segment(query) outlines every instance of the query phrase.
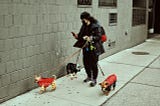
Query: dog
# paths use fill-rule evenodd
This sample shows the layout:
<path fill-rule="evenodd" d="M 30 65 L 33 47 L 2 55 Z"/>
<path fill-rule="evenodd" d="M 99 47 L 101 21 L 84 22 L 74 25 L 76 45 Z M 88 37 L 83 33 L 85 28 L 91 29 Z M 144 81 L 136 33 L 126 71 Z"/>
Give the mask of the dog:
<path fill-rule="evenodd" d="M 41 87 L 41 90 L 38 92 L 41 94 L 45 92 L 47 87 L 51 85 L 52 89 L 51 87 L 51 91 L 52 91 L 56 89 L 56 85 L 55 80 L 56 80 L 56 76 L 54 74 L 52 77 L 48 78 L 44 78 L 41 76 L 39 76 L 35 75 L 35 82 L 39 85 L 37 86 Z"/>
<path fill-rule="evenodd" d="M 77 78 L 76 74 L 78 74 L 76 73 L 80 71 L 80 66 L 79 66 L 76 64 L 72 63 L 68 63 L 66 67 L 67 75 L 71 77 L 71 81 L 72 80 L 75 78 Z"/>
<path fill-rule="evenodd" d="M 111 87 L 113 87 L 113 91 L 114 90 L 116 86 L 117 76 L 114 74 L 110 75 L 102 82 L 98 84 L 102 87 L 101 88 L 102 92 L 107 96 L 108 96 L 111 90 Z"/>

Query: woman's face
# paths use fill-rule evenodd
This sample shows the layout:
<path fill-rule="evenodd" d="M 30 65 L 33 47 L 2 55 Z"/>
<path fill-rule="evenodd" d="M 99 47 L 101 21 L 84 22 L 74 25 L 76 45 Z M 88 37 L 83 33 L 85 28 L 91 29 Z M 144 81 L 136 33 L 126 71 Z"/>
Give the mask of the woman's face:
<path fill-rule="evenodd" d="M 89 25 L 90 23 L 90 21 L 86 19 L 82 19 L 82 23 L 86 25 Z"/>

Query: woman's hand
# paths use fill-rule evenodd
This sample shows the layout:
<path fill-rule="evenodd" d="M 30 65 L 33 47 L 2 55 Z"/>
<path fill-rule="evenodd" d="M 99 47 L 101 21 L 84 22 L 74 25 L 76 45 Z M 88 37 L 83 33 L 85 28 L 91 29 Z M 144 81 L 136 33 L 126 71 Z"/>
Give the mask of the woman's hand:
<path fill-rule="evenodd" d="M 73 32 L 71 32 L 75 39 L 79 38 L 78 37 L 78 35 Z"/>
<path fill-rule="evenodd" d="M 89 42 L 93 41 L 92 40 L 92 37 L 90 37 L 86 35 L 86 36 L 83 37 L 83 39 L 88 41 Z"/>

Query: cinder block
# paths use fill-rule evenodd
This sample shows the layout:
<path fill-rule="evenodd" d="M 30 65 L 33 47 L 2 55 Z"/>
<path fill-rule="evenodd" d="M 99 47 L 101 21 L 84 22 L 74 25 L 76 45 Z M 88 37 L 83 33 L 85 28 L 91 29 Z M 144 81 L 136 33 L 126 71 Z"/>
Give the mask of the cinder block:
<path fill-rule="evenodd" d="M 22 37 L 22 43 L 23 47 L 29 46 L 30 44 L 30 36 L 25 36 L 27 37 Z"/>
<path fill-rule="evenodd" d="M 10 28 L 9 26 L 9 38 L 12 38 L 19 37 L 18 33 L 19 27 L 15 26 L 11 26 Z"/>
<path fill-rule="evenodd" d="M 2 81 L 1 79 L 0 81 L 0 87 L 2 87 Z M 0 80 L 1 78 L 1 76 L 0 74 Z"/>
<path fill-rule="evenodd" d="M 4 43 L 5 41 L 4 40 L 0 40 L 0 52 L 4 51 Z"/>
<path fill-rule="evenodd" d="M 20 3 L 22 1 L 20 0 L 12 0 L 13 3 Z"/>
<path fill-rule="evenodd" d="M 32 25 L 38 24 L 37 23 L 37 16 L 35 15 L 29 15 L 29 18 Z"/>
<path fill-rule="evenodd" d="M 20 74 L 19 79 L 19 80 L 23 80 L 27 78 L 28 76 L 28 70 L 26 68 L 24 69 L 19 70 L 19 76 Z"/>
<path fill-rule="evenodd" d="M 22 38 L 15 38 L 13 39 L 14 47 L 15 49 L 22 48 Z"/>
<path fill-rule="evenodd" d="M 21 0 L 21 3 L 28 4 L 29 2 L 29 0 Z"/>
<path fill-rule="evenodd" d="M 5 40 L 5 47 L 4 45 L 5 49 L 6 50 L 10 50 L 14 48 L 13 43 L 13 39 L 9 39 Z"/>
<path fill-rule="evenodd" d="M 42 63 L 43 57 L 42 59 L 43 54 L 38 54 L 36 59 L 37 63 L 37 65 Z"/>
<path fill-rule="evenodd" d="M 27 36 L 29 35 L 33 35 L 33 25 L 29 24 L 27 25 L 25 25 L 25 32 Z"/>
<path fill-rule="evenodd" d="M 47 42 L 42 42 L 40 45 L 40 53 L 44 53 L 47 52 Z"/>
<path fill-rule="evenodd" d="M 6 66 L 7 72 L 8 73 L 15 71 L 15 66 L 14 61 L 8 61 L 10 62 L 6 62 Z"/>
<path fill-rule="evenodd" d="M 40 14 L 38 15 L 45 14 L 45 9 L 46 9 L 44 4 L 39 4 L 39 10 Z"/>
<path fill-rule="evenodd" d="M 27 79 L 19 81 L 18 83 L 20 83 L 18 85 L 20 89 L 20 93 L 23 93 L 27 91 L 28 90 L 30 90 L 30 88 L 32 85 L 31 79 L 29 78 L 27 78 Z"/>
<path fill-rule="evenodd" d="M 16 13 L 14 16 L 13 14 L 13 21 L 14 25 L 22 25 L 22 15 L 20 14 L 17 15 Z"/>
<path fill-rule="evenodd" d="M 54 14 L 49 14 L 49 23 L 51 24 L 55 23 Z"/>
<path fill-rule="evenodd" d="M 25 26 L 24 25 L 20 25 L 19 28 L 18 35 L 21 36 L 26 36 Z"/>
<path fill-rule="evenodd" d="M 36 36 L 34 35 L 35 36 L 30 36 L 29 40 L 31 45 L 34 45 L 32 46 L 36 45 Z"/>
<path fill-rule="evenodd" d="M 34 70 L 35 67 L 33 66 L 28 67 L 26 68 L 27 72 L 27 76 L 29 77 L 34 76 L 35 72 L 35 68 Z"/>
<path fill-rule="evenodd" d="M 29 17 L 29 15 L 25 14 L 23 15 L 22 16 L 22 25 L 26 25 L 31 24 Z"/>
<path fill-rule="evenodd" d="M 15 69 L 18 70 L 22 69 L 23 68 L 22 59 L 17 59 L 19 60 L 15 60 Z"/>
<path fill-rule="evenodd" d="M 19 75 L 20 77 L 19 72 L 20 71 L 16 71 L 12 73 L 10 73 L 11 81 L 11 83 L 14 83 L 18 81 L 19 79 Z"/>
<path fill-rule="evenodd" d="M 0 15 L 8 15 L 9 13 L 9 4 L 3 3 L 1 4 L 0 5 Z"/>
<path fill-rule="evenodd" d="M 44 25 L 42 24 L 43 22 L 43 15 L 39 14 L 37 16 L 37 24 L 40 25 Z"/>
<path fill-rule="evenodd" d="M 0 27 L 4 26 L 4 15 L 0 15 Z"/>
<path fill-rule="evenodd" d="M 2 57 L 1 56 L 1 61 L 4 62 L 6 62 L 10 60 L 9 51 L 3 51 L 5 52 L 0 52 Z"/>
<path fill-rule="evenodd" d="M 9 95 L 9 91 L 8 93 L 9 89 L 9 87 L 7 86 L 3 87 L 1 87 L 0 90 L 0 97 L 1 99 Z"/>
<path fill-rule="evenodd" d="M 57 32 L 58 30 L 58 23 L 54 24 L 53 24 L 52 28 L 53 26 L 53 32 Z"/>
<path fill-rule="evenodd" d="M 37 2 L 37 0 L 29 0 L 27 1 L 31 4 L 36 4 Z M 38 1 L 39 1 L 40 0 L 38 0 Z"/>
<path fill-rule="evenodd" d="M 1 28 L 0 26 L 0 39 L 7 39 L 9 35 L 9 31 L 8 28 Z"/>
<path fill-rule="evenodd" d="M 0 4 L 12 3 L 11 2 L 11 0 L 0 0 Z"/>
<path fill-rule="evenodd" d="M 26 48 L 21 48 L 19 49 L 18 50 L 18 58 L 21 58 L 19 59 L 24 58 L 26 57 Z"/>
<path fill-rule="evenodd" d="M 31 66 L 30 60 L 29 59 L 31 58 L 28 57 L 26 58 L 24 58 L 23 61 L 23 68 L 25 68 Z"/>
<path fill-rule="evenodd" d="M 47 0 L 47 3 L 51 5 L 51 4 L 54 5 L 56 4 L 56 0 Z"/>
<path fill-rule="evenodd" d="M 15 82 L 17 83 L 10 84 L 8 90 L 9 88 L 8 92 L 10 97 L 13 97 L 17 96 L 20 92 L 19 83 Z"/>
<path fill-rule="evenodd" d="M 41 33 L 40 35 L 36 35 L 36 44 L 38 44 L 42 43 L 43 39 L 43 35 Z"/>
<path fill-rule="evenodd" d="M 10 74 L 4 74 L 6 75 L 1 75 L 1 78 L 0 76 L 2 87 L 3 87 L 11 83 Z"/>
<path fill-rule="evenodd" d="M 38 45 L 34 45 L 33 48 L 33 54 L 34 56 L 40 53 L 40 46 Z"/>
<path fill-rule="evenodd" d="M 41 73 L 46 72 L 44 71 L 48 70 L 47 63 L 44 63 L 44 61 L 41 65 Z"/>
<path fill-rule="evenodd" d="M 64 5 L 68 2 L 65 2 L 68 0 L 56 0 L 56 4 L 59 5 Z"/>
<path fill-rule="evenodd" d="M 6 64 L 5 63 L 1 63 L 0 61 L 0 75 L 2 75 L 6 73 Z"/>
<path fill-rule="evenodd" d="M 32 25 L 33 32 L 32 30 L 33 33 L 31 34 L 34 36 L 40 34 L 41 34 L 41 32 L 40 25 L 36 24 Z"/>
<path fill-rule="evenodd" d="M 18 56 L 17 51 L 18 53 L 17 49 L 12 49 L 14 50 L 10 50 L 10 60 L 14 60 L 18 59 Z"/>
<path fill-rule="evenodd" d="M 37 63 L 37 55 L 32 55 L 34 56 L 30 57 L 30 61 L 32 64 L 32 66 L 35 66 Z"/>
<path fill-rule="evenodd" d="M 9 27 L 9 26 L 13 25 L 13 20 L 12 22 L 13 18 L 13 15 L 4 15 L 4 25 L 5 27 Z"/>
<path fill-rule="evenodd" d="M 27 57 L 32 56 L 34 55 L 33 46 L 30 46 L 26 48 L 26 55 Z"/>
<path fill-rule="evenodd" d="M 25 10 L 28 8 L 25 8 L 25 5 L 21 3 L 11 3 L 9 6 L 9 14 L 16 15 L 20 15 L 25 13 L 24 9 Z M 15 18 L 16 18 L 16 17 L 15 16 Z M 21 22 L 21 21 L 20 20 L 20 22 Z"/>
<path fill-rule="evenodd" d="M 48 5 L 48 11 L 49 15 L 54 14 L 56 13 L 58 9 L 56 5 L 52 4 L 54 5 Z M 53 17 L 52 19 L 54 19 Z M 54 0 L 52 0 L 52 1 L 53 1 Z"/>

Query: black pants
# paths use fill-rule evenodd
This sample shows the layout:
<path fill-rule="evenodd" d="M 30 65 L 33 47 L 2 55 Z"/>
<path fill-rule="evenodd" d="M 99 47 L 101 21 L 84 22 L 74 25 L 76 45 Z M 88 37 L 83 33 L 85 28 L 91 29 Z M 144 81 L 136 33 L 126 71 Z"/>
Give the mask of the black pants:
<path fill-rule="evenodd" d="M 94 53 L 96 52 L 92 51 L 87 51 L 83 50 L 83 61 L 84 67 L 86 71 L 88 77 L 90 78 L 97 79 L 98 73 L 98 68 L 97 63 L 98 65 L 98 60 L 99 56 Z"/>

